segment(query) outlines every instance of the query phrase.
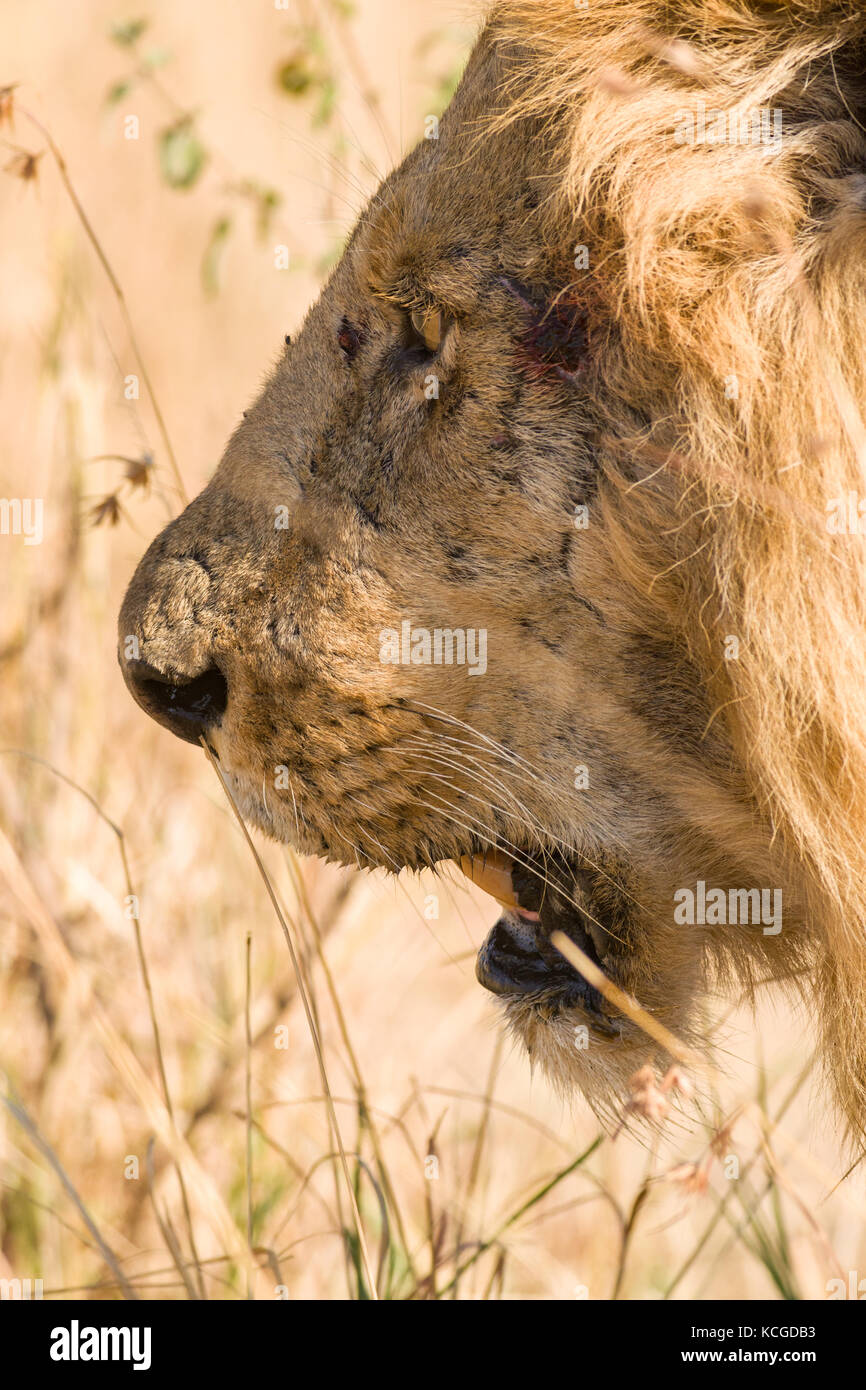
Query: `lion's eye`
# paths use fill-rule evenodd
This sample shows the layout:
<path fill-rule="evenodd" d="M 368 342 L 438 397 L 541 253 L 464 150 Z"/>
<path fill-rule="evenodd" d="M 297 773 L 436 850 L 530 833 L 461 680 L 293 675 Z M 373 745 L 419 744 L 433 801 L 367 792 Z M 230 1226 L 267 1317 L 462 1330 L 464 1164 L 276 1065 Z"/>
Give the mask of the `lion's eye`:
<path fill-rule="evenodd" d="M 342 351 L 349 360 L 353 359 L 365 341 L 364 333 L 353 324 L 344 316 L 340 324 L 337 334 L 337 340 Z"/>
<path fill-rule="evenodd" d="M 440 309 L 416 309 L 409 312 L 409 323 L 413 340 L 411 345 L 418 348 L 422 348 L 431 354 L 438 351 L 444 334 L 445 328 L 444 317 Z"/>

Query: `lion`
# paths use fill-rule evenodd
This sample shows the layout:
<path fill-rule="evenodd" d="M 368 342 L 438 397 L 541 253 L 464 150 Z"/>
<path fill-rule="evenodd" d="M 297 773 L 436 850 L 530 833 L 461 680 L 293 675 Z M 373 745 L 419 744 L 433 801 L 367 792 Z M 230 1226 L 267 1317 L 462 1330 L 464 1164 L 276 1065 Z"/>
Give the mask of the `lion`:
<path fill-rule="evenodd" d="M 244 817 L 268 836 L 337 862 L 398 872 L 456 861 L 504 905 L 479 953 L 476 973 L 531 1056 L 559 1086 L 607 1106 L 648 1058 L 667 1066 L 664 1037 L 709 1049 L 704 1001 L 714 989 L 749 998 L 767 980 L 801 991 L 853 1132 L 866 1129 L 866 505 L 866 320 L 866 13 L 855 0 L 590 0 L 501 0 L 488 12 L 452 103 L 367 205 L 334 272 L 231 438 L 211 482 L 151 544 L 130 583 L 118 624 L 122 675 L 142 709 L 179 737 L 209 746 Z"/>

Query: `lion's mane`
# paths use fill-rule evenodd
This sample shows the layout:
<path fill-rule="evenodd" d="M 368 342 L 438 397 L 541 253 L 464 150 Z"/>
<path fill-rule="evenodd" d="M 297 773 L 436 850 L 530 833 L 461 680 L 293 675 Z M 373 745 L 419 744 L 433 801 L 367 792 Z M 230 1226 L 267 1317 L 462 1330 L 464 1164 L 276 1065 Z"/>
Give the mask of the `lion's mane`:
<path fill-rule="evenodd" d="M 797 0 L 786 5 L 730 0 L 590 0 L 585 9 L 557 0 L 506 0 L 493 8 L 491 34 L 505 52 L 529 57 L 533 81 L 520 80 L 517 62 L 503 120 L 538 118 L 555 133 L 559 155 L 543 195 L 550 239 L 588 248 L 589 264 L 567 291 L 592 303 L 595 360 L 605 381 L 606 426 L 599 455 L 604 518 L 617 568 L 631 593 L 636 626 L 687 648 L 738 754 L 755 808 L 797 874 L 817 942 L 816 987 L 825 1048 L 841 1102 L 855 1129 L 866 1127 L 866 535 L 844 526 L 866 494 L 866 14 L 861 4 Z M 688 114 L 749 124 L 756 113 L 781 111 L 779 139 L 688 141 Z"/>

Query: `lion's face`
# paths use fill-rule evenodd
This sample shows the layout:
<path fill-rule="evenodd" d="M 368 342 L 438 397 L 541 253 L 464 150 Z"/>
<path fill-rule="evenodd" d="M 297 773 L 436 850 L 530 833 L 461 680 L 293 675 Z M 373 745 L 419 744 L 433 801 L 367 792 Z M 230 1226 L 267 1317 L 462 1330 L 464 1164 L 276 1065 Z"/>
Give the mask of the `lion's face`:
<path fill-rule="evenodd" d="M 567 964 L 548 939 L 559 926 L 618 983 L 675 1029 L 685 1029 L 703 966 L 705 938 L 674 921 L 674 891 L 701 878 L 725 885 L 760 882 L 729 752 L 709 722 L 698 680 L 680 651 L 642 629 L 610 561 L 598 498 L 596 443 L 604 424 L 606 376 L 616 365 L 615 325 L 605 317 L 603 298 L 573 293 L 573 247 L 546 245 L 543 203 L 549 159 L 541 132 L 516 128 L 478 142 L 473 124 L 497 61 L 482 45 L 436 139 L 424 141 L 375 196 L 325 290 L 230 441 L 212 482 L 151 546 L 132 580 L 120 619 L 121 666 L 134 697 L 175 734 L 210 744 L 245 816 L 268 834 L 330 859 L 396 870 L 456 859 L 496 891 L 507 908 L 479 953 L 478 972 L 540 1062 L 565 1081 L 621 1081 L 646 1054 L 646 1040 Z"/>

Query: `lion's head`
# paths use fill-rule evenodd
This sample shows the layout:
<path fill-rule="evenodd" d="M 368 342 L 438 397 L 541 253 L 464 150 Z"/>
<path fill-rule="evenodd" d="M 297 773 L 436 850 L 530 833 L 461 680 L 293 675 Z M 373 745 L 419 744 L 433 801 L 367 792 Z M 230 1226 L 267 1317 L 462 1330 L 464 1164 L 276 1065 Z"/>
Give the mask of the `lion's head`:
<path fill-rule="evenodd" d="M 836 498 L 849 518 L 866 486 L 863 288 L 866 281 L 866 164 L 863 15 L 856 3 L 678 0 L 662 9 L 646 0 L 509 0 L 494 7 L 449 110 L 372 198 L 329 282 L 236 431 L 210 484 L 152 544 L 132 580 L 120 618 L 121 663 L 131 692 L 147 712 L 184 739 L 208 741 L 244 815 L 269 835 L 340 862 L 398 870 L 456 859 L 506 904 L 479 954 L 478 972 L 534 1055 L 561 1082 L 609 1096 L 647 1056 L 647 1038 L 550 945 L 556 927 L 672 1032 L 695 1039 L 699 996 L 710 982 L 810 979 L 848 1114 L 862 1115 L 866 962 L 862 884 L 866 860 L 866 592 L 863 535 L 828 524 Z"/>

